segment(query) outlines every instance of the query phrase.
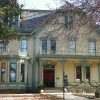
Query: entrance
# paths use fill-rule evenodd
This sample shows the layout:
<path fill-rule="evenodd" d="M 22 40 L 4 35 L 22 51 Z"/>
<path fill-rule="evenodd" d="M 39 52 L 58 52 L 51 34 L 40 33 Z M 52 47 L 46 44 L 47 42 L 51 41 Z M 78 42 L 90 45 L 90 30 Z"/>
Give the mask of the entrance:
<path fill-rule="evenodd" d="M 45 65 L 43 69 L 43 83 L 45 87 L 54 87 L 54 80 L 55 82 L 54 77 L 54 65 Z"/>

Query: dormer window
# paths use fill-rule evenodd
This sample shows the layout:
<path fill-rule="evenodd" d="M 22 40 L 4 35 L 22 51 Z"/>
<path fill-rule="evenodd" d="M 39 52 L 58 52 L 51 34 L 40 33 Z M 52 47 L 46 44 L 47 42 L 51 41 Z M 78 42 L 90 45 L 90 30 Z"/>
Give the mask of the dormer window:
<path fill-rule="evenodd" d="M 65 27 L 69 29 L 71 29 L 73 26 L 73 16 L 70 15 L 66 15 L 65 18 Z"/>

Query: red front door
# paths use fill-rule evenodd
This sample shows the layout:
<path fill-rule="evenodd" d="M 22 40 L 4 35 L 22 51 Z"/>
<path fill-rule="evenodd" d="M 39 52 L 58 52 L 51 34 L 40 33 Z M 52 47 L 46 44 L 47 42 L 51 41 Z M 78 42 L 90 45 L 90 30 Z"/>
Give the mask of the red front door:
<path fill-rule="evenodd" d="M 54 69 L 51 69 L 47 70 L 49 69 L 44 69 L 43 74 L 43 82 L 45 87 L 54 87 Z"/>

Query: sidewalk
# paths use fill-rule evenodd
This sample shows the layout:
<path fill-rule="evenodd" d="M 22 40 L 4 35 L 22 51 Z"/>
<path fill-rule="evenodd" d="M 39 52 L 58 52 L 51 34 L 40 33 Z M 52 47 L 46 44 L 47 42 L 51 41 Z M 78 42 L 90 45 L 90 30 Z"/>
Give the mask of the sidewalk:
<path fill-rule="evenodd" d="M 45 93 L 37 94 L 33 93 L 35 94 L 0 94 L 0 100 L 63 100 L 63 93 Z M 65 100 L 100 100 L 100 98 L 91 99 L 89 98 L 78 96 L 74 95 L 71 93 L 65 93 L 64 96 Z"/>
<path fill-rule="evenodd" d="M 84 95 L 82 96 L 73 95 L 73 93 L 65 93 L 64 96 L 65 100 L 100 100 L 100 98 L 91 98 L 91 96 L 95 95 L 93 93 L 89 94 L 90 93 L 86 94 L 85 93 L 85 97 Z M 42 94 L 56 96 L 62 98 L 63 98 L 63 93 L 42 93 Z M 89 97 L 90 95 L 90 99 Z"/>

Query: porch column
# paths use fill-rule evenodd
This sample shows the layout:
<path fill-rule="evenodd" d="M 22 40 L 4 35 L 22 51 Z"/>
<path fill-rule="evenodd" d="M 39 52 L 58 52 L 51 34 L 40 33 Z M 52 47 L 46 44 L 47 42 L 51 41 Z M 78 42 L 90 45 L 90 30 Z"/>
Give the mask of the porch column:
<path fill-rule="evenodd" d="M 85 64 L 83 64 L 82 69 L 82 81 L 86 81 L 86 68 Z"/>
<path fill-rule="evenodd" d="M 85 83 L 86 79 L 86 67 L 88 64 L 87 60 L 85 59 L 83 59 L 82 64 L 83 62 L 82 69 L 82 81 L 84 81 Z"/>
<path fill-rule="evenodd" d="M 62 79 L 63 77 L 62 83 L 63 85 L 64 79 L 65 71 L 64 71 L 65 59 L 62 59 L 61 64 L 62 62 Z"/>
<path fill-rule="evenodd" d="M 42 85 L 42 79 L 43 75 L 42 71 L 43 72 L 42 60 L 40 60 L 39 72 L 38 76 L 39 74 L 39 85 L 41 83 Z"/>

